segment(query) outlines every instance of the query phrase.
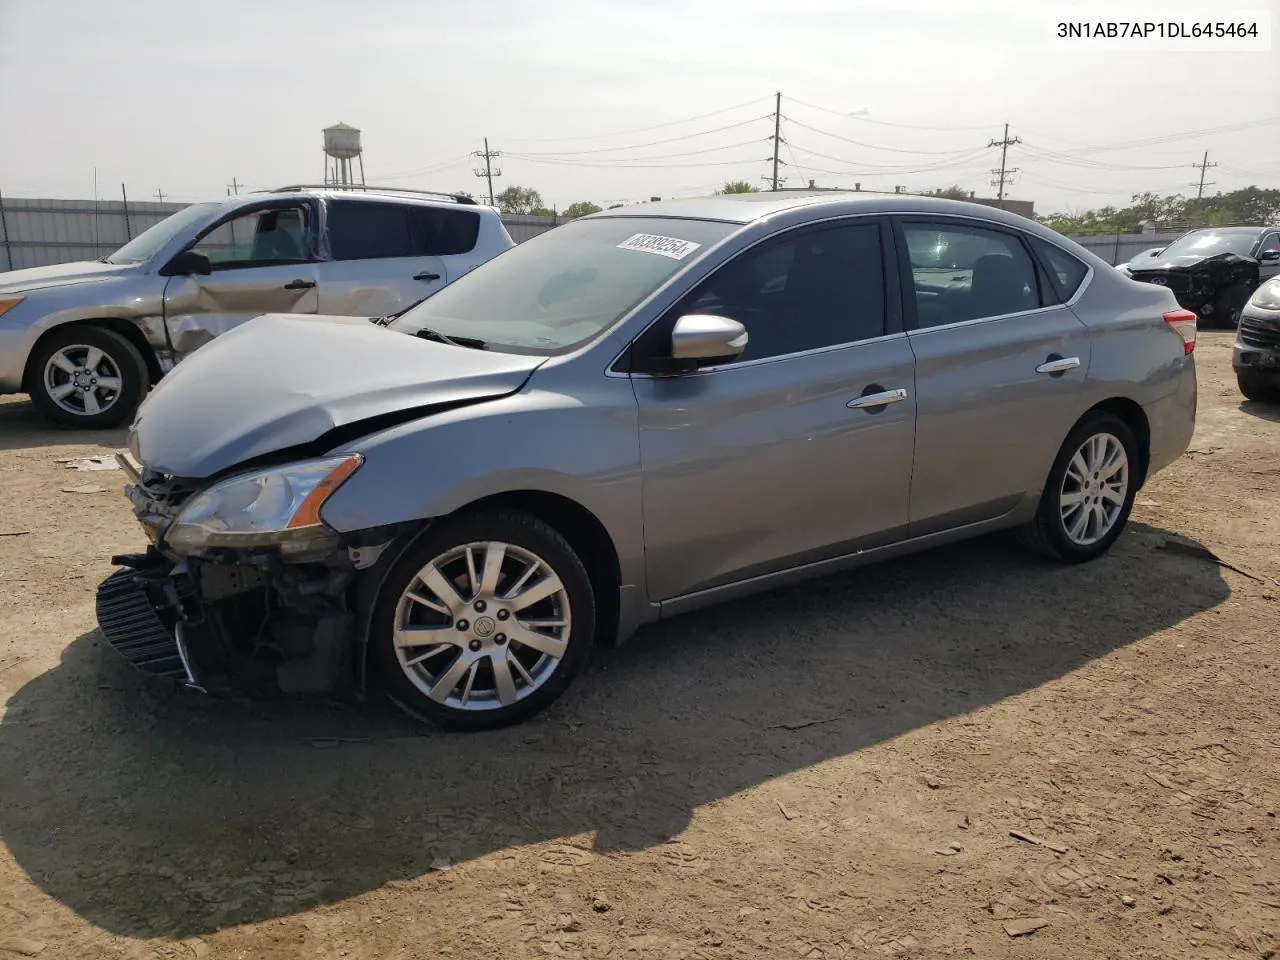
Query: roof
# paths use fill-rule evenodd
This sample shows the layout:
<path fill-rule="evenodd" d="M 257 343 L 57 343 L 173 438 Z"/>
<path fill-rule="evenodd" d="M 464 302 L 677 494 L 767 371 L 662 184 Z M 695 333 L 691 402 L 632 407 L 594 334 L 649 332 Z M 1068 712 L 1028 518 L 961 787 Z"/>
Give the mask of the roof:
<path fill-rule="evenodd" d="M 359 129 L 344 123 L 340 122 L 338 123 L 322 129 L 322 132 L 334 130 L 360 132 Z"/>
<path fill-rule="evenodd" d="M 1027 219 L 1012 213 L 981 204 L 908 194 L 880 193 L 857 191 L 817 190 L 813 191 L 765 191 L 742 194 L 729 194 L 637 204 L 593 214 L 593 218 L 616 217 L 663 217 L 716 220 L 746 224 L 778 214 L 803 208 L 824 208 L 823 213 L 833 215 L 856 213 L 900 213 L 909 212 L 977 216 L 989 220 L 1005 220 L 1014 225 L 1025 226 Z"/>

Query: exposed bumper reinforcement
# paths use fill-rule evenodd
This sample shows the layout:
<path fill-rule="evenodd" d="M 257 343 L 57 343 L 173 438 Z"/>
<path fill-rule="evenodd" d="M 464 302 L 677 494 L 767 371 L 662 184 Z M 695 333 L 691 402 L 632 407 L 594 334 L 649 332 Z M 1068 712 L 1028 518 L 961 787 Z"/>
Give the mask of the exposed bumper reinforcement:
<path fill-rule="evenodd" d="M 145 672 L 183 683 L 193 683 L 177 639 L 161 619 L 146 589 L 144 578 L 133 569 L 118 570 L 101 583 L 97 591 L 96 610 L 99 627 L 110 644 L 124 658 Z"/>

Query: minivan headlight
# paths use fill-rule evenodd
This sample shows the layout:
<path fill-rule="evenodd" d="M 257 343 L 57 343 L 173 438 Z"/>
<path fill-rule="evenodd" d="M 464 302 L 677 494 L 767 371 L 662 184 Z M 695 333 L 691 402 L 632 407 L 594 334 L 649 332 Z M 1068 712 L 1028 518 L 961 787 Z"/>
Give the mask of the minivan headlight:
<path fill-rule="evenodd" d="M 1273 311 L 1280 310 L 1280 278 L 1275 278 L 1265 283 L 1256 290 L 1251 299 L 1251 304 L 1262 309 Z"/>
<path fill-rule="evenodd" d="M 356 454 L 295 463 L 233 476 L 217 483 L 196 495 L 186 504 L 165 535 L 165 543 L 178 553 L 190 553 L 217 547 L 246 548 L 278 545 L 287 553 L 307 552 L 336 539 L 336 534 L 321 522 L 319 512 L 325 501 L 361 466 L 362 458 Z"/>

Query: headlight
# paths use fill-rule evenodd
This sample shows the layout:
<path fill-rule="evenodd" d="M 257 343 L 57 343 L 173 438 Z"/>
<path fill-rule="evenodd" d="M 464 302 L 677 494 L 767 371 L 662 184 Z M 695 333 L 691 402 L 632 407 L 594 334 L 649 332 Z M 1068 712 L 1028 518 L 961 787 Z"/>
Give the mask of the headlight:
<path fill-rule="evenodd" d="M 323 504 L 363 462 L 359 454 L 303 462 L 234 476 L 209 487 L 190 500 L 166 533 L 165 542 L 178 553 L 190 553 L 209 548 L 280 546 L 283 553 L 308 553 L 337 539 L 335 534 L 320 521 L 319 511 Z"/>
<path fill-rule="evenodd" d="M 23 301 L 24 297 L 18 296 L 19 297 L 0 298 L 0 317 Z"/>
<path fill-rule="evenodd" d="M 1280 277 L 1269 281 L 1258 288 L 1253 295 L 1250 301 L 1251 305 L 1258 307 L 1265 310 L 1274 311 L 1280 310 Z"/>

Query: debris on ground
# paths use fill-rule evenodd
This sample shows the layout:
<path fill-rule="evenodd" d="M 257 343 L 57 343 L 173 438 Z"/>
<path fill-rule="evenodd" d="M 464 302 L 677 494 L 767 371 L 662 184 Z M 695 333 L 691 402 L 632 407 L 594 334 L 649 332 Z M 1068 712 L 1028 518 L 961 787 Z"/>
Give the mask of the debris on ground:
<path fill-rule="evenodd" d="M 1056 853 L 1063 854 L 1068 853 L 1070 848 L 1064 845 L 1048 841 L 1030 834 L 1015 830 L 1010 830 L 1010 836 L 1016 839 L 1035 845 L 1044 847 Z"/>
<path fill-rule="evenodd" d="M 120 467 L 113 454 L 109 455 L 101 455 L 84 458 L 69 458 L 61 459 L 54 461 L 62 464 L 68 469 L 72 469 L 80 471 L 96 471 L 119 470 Z"/>
<path fill-rule="evenodd" d="M 1002 926 L 1009 937 L 1014 938 L 1028 936 L 1049 925 L 1049 920 L 1037 917 L 1006 921 Z"/>

